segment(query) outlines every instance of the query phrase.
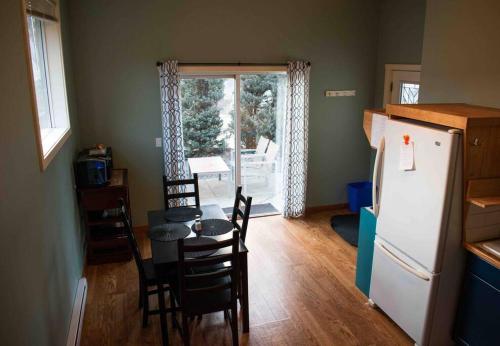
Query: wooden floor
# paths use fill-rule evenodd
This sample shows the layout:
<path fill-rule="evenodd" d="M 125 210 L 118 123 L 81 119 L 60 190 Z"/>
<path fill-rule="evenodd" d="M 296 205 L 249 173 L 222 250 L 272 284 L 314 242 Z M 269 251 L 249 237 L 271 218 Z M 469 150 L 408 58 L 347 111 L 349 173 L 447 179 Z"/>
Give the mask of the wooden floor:
<path fill-rule="evenodd" d="M 333 212 L 319 212 L 300 220 L 286 220 L 278 216 L 251 219 L 247 237 L 247 245 L 250 251 L 249 258 L 250 334 L 241 334 L 241 317 L 240 322 L 240 345 L 412 345 L 412 341 L 387 317 L 379 311 L 371 308 L 366 304 L 367 300 L 354 285 L 356 249 L 344 241 L 331 230 L 328 220 Z M 128 263 L 88 266 L 85 271 L 89 286 L 82 340 L 82 345 L 160 345 L 159 317 L 152 316 L 148 328 L 142 329 L 138 298 L 137 271 L 132 260 Z M 222 312 L 204 316 L 201 321 L 193 321 L 191 325 L 192 345 L 231 345 L 230 325 L 224 321 Z M 150 256 L 149 242 L 145 234 L 137 234 L 144 256 Z M 170 329 L 170 342 L 175 345 L 181 344 L 178 331 Z"/>

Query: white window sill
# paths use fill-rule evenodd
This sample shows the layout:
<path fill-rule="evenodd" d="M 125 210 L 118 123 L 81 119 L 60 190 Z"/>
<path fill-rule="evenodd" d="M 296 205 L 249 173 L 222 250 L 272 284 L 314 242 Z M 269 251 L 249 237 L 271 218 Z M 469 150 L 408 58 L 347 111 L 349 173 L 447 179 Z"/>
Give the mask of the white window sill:
<path fill-rule="evenodd" d="M 40 139 L 42 144 L 43 152 L 43 158 L 41 164 L 43 170 L 46 169 L 50 162 L 60 149 L 69 137 L 71 133 L 70 128 L 50 128 L 46 129 L 40 129 Z"/>

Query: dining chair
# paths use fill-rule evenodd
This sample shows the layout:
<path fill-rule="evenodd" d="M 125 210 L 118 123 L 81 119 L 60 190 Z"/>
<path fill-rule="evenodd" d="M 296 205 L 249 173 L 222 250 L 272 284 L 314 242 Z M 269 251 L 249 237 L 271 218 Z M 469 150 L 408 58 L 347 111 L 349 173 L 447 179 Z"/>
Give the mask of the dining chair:
<path fill-rule="evenodd" d="M 251 196 L 244 197 L 241 192 L 242 192 L 242 187 L 238 186 L 236 193 L 233 209 L 231 221 L 236 229 L 240 230 L 242 242 L 245 242 L 249 218 L 251 210 L 252 198 Z M 238 222 L 238 215 L 241 219 L 241 226 Z M 244 207 L 242 210 L 242 206 Z"/>
<path fill-rule="evenodd" d="M 139 308 L 143 308 L 143 319 L 142 323 L 144 328 L 147 326 L 149 315 L 159 314 L 159 310 L 151 310 L 149 307 L 149 296 L 159 293 L 157 288 L 159 283 L 163 284 L 164 291 L 169 291 L 171 305 L 167 312 L 171 312 L 173 317 L 175 313 L 175 303 L 171 288 L 168 284 L 169 273 L 175 273 L 175 267 L 170 271 L 160 274 L 160 277 L 157 276 L 154 265 L 151 258 L 143 259 L 134 233 L 132 227 L 129 214 L 128 213 L 125 202 L 121 197 L 119 200 L 120 212 L 125 231 L 132 251 L 139 275 Z"/>
<path fill-rule="evenodd" d="M 185 206 L 196 206 L 196 208 L 200 208 L 199 186 L 198 183 L 198 174 L 194 173 L 192 179 L 168 180 L 164 174 L 163 177 L 163 188 L 164 196 L 165 210 L 171 207 L 169 203 L 170 201 L 175 200 L 179 201 L 180 200 L 190 198 L 195 198 L 195 204 L 187 205 Z M 187 188 L 192 185 L 193 187 L 192 191 L 187 192 Z"/>
<path fill-rule="evenodd" d="M 188 318 L 214 312 L 224 312 L 224 316 L 228 318 L 231 324 L 232 340 L 233 345 L 238 345 L 238 335 L 237 304 L 240 269 L 239 264 L 239 231 L 233 231 L 232 238 L 209 244 L 189 245 L 185 243 L 183 238 L 177 241 L 179 258 L 177 274 L 171 281 L 175 298 L 178 303 L 182 319 L 182 327 L 180 331 L 185 345 L 190 345 L 190 338 Z M 190 258 L 189 253 L 202 251 L 222 251 L 222 254 L 216 254 L 212 256 Z M 197 273 L 195 269 L 201 267 L 207 268 L 214 265 L 213 270 Z M 224 263 L 228 264 L 220 269 L 215 265 Z M 230 250 L 221 250 L 230 246 Z"/>

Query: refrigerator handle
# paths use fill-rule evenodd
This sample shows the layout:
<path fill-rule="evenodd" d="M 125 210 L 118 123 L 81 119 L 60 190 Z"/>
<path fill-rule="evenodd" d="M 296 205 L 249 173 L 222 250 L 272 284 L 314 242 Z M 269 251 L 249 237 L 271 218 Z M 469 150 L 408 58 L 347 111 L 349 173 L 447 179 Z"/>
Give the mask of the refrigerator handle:
<path fill-rule="evenodd" d="M 387 249 L 384 245 L 379 243 L 376 241 L 375 243 L 379 248 L 382 251 L 390 258 L 404 269 L 409 272 L 423 280 L 428 281 L 431 279 L 426 275 L 420 271 L 414 268 L 403 261 Z"/>
<path fill-rule="evenodd" d="M 379 185 L 379 181 L 380 177 L 379 174 L 380 166 L 385 148 L 385 138 L 381 137 L 378 147 L 375 160 L 374 167 L 372 183 L 372 197 L 373 211 L 376 218 L 378 216 L 379 212 L 380 205 L 378 199 L 377 188 Z M 381 185 L 379 190 L 381 191 Z M 381 180 L 380 183 L 381 184 Z"/>

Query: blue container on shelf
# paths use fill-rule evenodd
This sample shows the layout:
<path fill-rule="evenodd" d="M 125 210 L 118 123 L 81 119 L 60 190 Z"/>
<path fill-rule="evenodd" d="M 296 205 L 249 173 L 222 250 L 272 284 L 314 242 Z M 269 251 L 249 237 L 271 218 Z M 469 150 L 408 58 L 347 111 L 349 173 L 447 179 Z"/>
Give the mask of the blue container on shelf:
<path fill-rule="evenodd" d="M 349 209 L 353 212 L 359 212 L 361 207 L 372 206 L 372 182 L 368 181 L 359 182 L 349 183 L 347 186 L 348 193 Z"/>

